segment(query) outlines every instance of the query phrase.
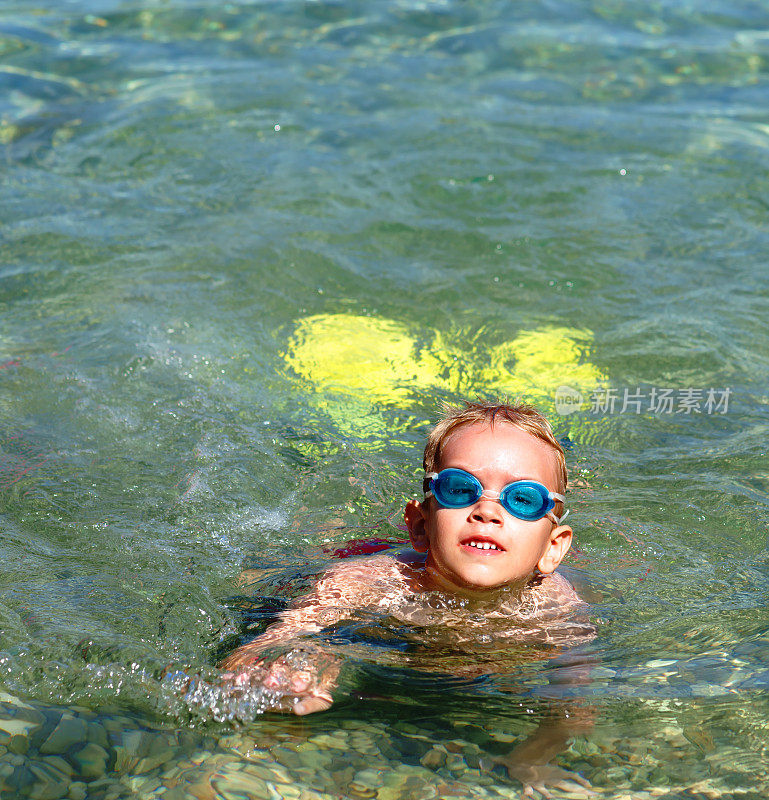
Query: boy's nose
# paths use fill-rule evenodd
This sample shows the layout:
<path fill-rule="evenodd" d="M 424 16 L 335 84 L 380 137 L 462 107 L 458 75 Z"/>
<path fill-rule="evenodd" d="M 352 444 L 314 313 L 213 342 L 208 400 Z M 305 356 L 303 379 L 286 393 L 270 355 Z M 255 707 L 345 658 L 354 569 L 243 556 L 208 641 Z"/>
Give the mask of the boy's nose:
<path fill-rule="evenodd" d="M 471 519 L 479 522 L 499 524 L 503 524 L 502 507 L 498 501 L 482 496 L 473 508 L 471 514 Z"/>

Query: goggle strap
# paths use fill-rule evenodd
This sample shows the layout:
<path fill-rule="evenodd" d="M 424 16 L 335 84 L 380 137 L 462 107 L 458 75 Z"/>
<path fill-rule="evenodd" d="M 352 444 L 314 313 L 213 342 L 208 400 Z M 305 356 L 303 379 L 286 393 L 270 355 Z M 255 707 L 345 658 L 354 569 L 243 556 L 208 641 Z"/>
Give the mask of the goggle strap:
<path fill-rule="evenodd" d="M 423 491 L 425 495 L 425 498 L 432 496 L 434 496 L 430 489 L 430 481 L 438 476 L 438 473 L 433 472 L 429 473 L 426 473 L 423 482 Z"/>
<path fill-rule="evenodd" d="M 570 511 L 568 508 L 560 518 L 556 516 L 553 512 L 548 512 L 545 516 L 550 519 L 558 526 L 562 524 L 564 520 L 568 517 Z"/>

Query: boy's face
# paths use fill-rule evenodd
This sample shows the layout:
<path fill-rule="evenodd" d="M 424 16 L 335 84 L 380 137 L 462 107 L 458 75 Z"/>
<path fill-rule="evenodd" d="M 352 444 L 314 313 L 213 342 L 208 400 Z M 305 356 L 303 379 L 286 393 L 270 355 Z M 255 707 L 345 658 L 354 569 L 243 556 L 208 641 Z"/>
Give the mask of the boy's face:
<path fill-rule="evenodd" d="M 458 509 L 442 508 L 433 497 L 421 503 L 413 501 L 408 504 L 405 516 L 412 544 L 416 550 L 427 553 L 426 568 L 440 586 L 453 591 L 481 591 L 505 585 L 524 585 L 538 568 L 541 573 L 553 572 L 571 545 L 572 532 L 569 526 L 557 526 L 547 517 L 533 522 L 516 519 L 496 501 L 483 497 L 468 507 Z M 443 443 L 438 470 L 450 467 L 460 468 L 475 475 L 487 491 L 498 492 L 509 483 L 523 479 L 539 481 L 551 491 L 558 491 L 556 455 L 552 448 L 532 435 L 507 423 L 488 424 L 480 423 L 461 427 Z M 491 543 L 497 548 L 481 549 L 473 544 Z"/>

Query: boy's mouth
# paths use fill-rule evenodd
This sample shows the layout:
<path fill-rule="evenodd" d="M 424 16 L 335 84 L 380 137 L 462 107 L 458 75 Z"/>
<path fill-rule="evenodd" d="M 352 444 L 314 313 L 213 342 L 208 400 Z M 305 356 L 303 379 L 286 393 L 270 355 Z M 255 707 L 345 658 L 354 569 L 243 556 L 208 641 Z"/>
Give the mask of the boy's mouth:
<path fill-rule="evenodd" d="M 493 540 L 487 537 L 472 536 L 465 539 L 459 543 L 463 546 L 471 547 L 477 550 L 486 551 L 497 551 L 501 552 L 505 549 Z"/>

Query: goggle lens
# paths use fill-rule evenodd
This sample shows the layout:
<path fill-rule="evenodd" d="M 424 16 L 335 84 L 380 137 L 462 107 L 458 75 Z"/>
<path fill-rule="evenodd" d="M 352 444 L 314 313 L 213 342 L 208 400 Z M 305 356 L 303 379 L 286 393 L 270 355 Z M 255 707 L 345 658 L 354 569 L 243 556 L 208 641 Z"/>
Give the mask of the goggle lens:
<path fill-rule="evenodd" d="M 460 508 L 468 506 L 477 501 L 483 493 L 483 488 L 478 480 L 468 473 L 457 470 L 443 470 L 432 482 L 431 487 L 436 498 L 442 506 L 453 508 Z"/>
<path fill-rule="evenodd" d="M 554 508 L 554 502 L 545 486 L 534 481 L 517 481 L 504 487 L 497 499 L 512 516 L 527 521 L 535 521 L 543 517 Z M 442 471 L 430 479 L 429 484 L 430 489 L 439 504 L 444 507 L 455 509 L 466 507 L 478 501 L 484 494 L 483 487 L 476 477 L 460 469 L 449 468 Z"/>
<path fill-rule="evenodd" d="M 529 483 L 513 484 L 503 490 L 500 502 L 512 515 L 521 519 L 530 521 L 539 519 L 546 514 L 549 509 L 553 507 L 552 501 L 535 486 Z"/>

